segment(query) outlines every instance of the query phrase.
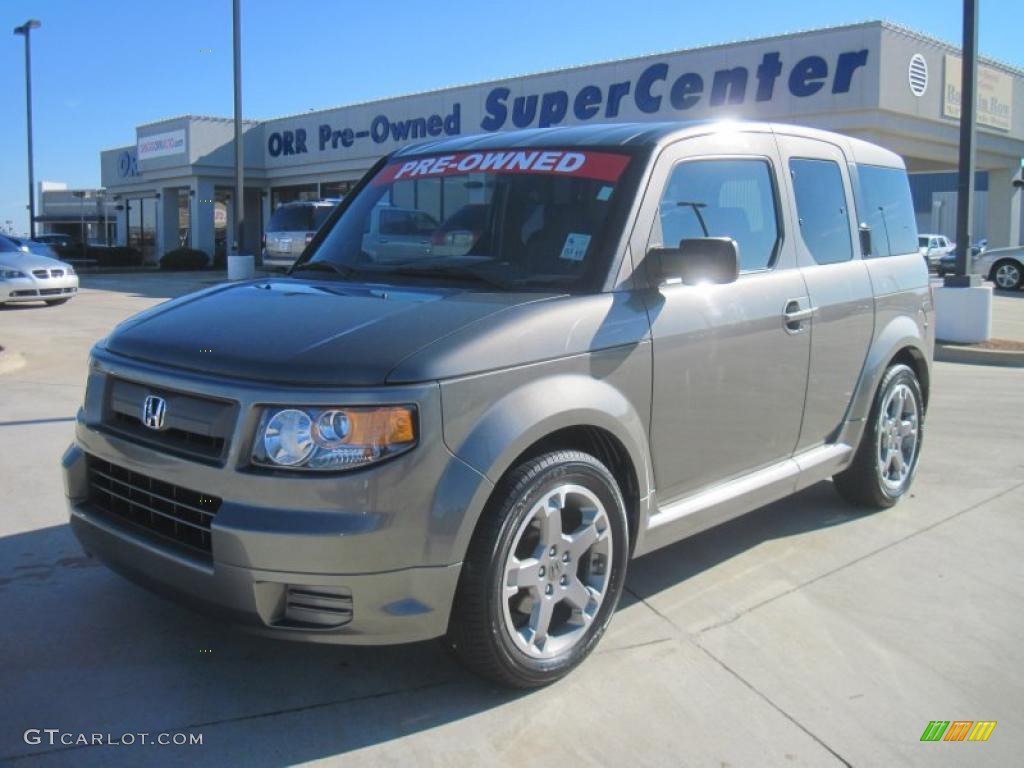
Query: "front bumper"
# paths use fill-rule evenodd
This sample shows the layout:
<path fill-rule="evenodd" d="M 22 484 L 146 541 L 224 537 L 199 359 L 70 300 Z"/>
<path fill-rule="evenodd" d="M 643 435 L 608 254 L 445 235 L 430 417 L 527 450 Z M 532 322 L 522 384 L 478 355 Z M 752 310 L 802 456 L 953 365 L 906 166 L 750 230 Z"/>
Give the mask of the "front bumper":
<path fill-rule="evenodd" d="M 449 453 L 441 438 L 439 395 L 436 384 L 406 388 L 394 393 L 303 393 L 306 402 L 331 398 L 336 402 L 398 400 L 417 403 L 420 414 L 420 443 L 415 450 L 371 468 L 324 476 L 253 472 L 245 460 L 255 422 L 255 405 L 301 396 L 239 382 L 183 381 L 184 375 L 145 369 L 140 364 L 104 365 L 91 371 L 85 406 L 79 414 L 75 441 L 62 459 L 72 529 L 85 550 L 129 579 L 184 604 L 266 634 L 305 641 L 353 644 L 395 644 L 437 637 L 445 633 L 464 554 L 457 549 L 466 525 L 471 526 L 491 487 L 487 480 Z M 110 375 L 210 395 L 232 393 L 240 405 L 238 423 L 223 467 L 174 456 L 103 429 L 103 381 Z M 91 498 L 88 456 L 164 483 L 195 490 L 223 499 L 209 527 L 209 552 L 199 553 L 179 547 L 110 514 Z"/>
<path fill-rule="evenodd" d="M 0 303 L 34 302 L 69 298 L 77 293 L 79 285 L 78 275 L 68 275 L 58 278 L 38 278 L 30 274 L 29 277 L 0 280 Z"/>

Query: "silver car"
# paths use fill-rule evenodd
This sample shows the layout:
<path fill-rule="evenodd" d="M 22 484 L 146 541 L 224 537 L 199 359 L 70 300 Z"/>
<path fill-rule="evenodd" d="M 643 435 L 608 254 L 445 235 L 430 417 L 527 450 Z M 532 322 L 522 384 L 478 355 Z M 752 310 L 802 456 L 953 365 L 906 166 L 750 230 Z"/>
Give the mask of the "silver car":
<path fill-rule="evenodd" d="M 264 266 L 273 267 L 289 267 L 293 265 L 337 204 L 337 200 L 294 202 L 278 206 L 270 218 L 264 238 L 263 261 Z"/>
<path fill-rule="evenodd" d="M 1009 291 L 1016 291 L 1024 287 L 1024 246 L 1018 246 L 986 250 L 973 257 L 972 271 L 992 281 L 998 289 Z"/>
<path fill-rule="evenodd" d="M 7 237 L 0 236 L 0 304 L 44 301 L 49 306 L 64 304 L 76 294 L 79 286 L 78 277 L 70 264 L 26 250 Z"/>
<path fill-rule="evenodd" d="M 441 638 L 469 668 L 504 684 L 529 688 L 559 679 L 589 655 L 613 618 L 631 560 L 830 477 L 839 494 L 863 509 L 889 508 L 909 492 L 918 464 L 929 392 L 934 326 L 928 271 L 918 252 L 912 198 L 900 157 L 866 142 L 808 129 L 755 122 L 579 126 L 455 138 L 397 151 L 365 179 L 288 275 L 218 286 L 163 304 L 121 324 L 92 350 L 85 401 L 63 463 L 72 529 L 85 550 L 140 584 L 268 635 L 311 642 L 377 644 Z M 443 222 L 468 205 L 485 206 L 440 255 L 368 259 L 362 243 L 382 202 L 397 200 Z"/>

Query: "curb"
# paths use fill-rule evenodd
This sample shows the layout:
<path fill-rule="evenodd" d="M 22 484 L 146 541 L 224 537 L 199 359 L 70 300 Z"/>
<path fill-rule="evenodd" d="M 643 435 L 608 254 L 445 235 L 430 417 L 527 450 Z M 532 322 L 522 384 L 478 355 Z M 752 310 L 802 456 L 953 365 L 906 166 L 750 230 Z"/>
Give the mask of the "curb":
<path fill-rule="evenodd" d="M 9 351 L 0 351 L 0 375 L 12 372 L 25 366 L 26 362 L 25 358 L 20 353 Z"/>
<path fill-rule="evenodd" d="M 1006 367 L 1024 367 L 1024 351 L 999 350 L 978 348 L 965 345 L 946 343 L 937 341 L 934 350 L 934 357 L 935 361 Z"/>

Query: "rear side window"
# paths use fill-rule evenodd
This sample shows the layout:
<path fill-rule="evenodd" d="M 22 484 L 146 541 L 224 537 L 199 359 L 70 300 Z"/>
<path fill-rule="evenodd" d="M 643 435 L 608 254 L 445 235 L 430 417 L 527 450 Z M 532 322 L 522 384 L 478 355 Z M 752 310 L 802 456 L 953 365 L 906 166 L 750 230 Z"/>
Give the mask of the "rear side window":
<path fill-rule="evenodd" d="M 858 220 L 871 228 L 872 256 L 887 256 L 916 252 L 915 241 L 925 248 L 931 245 L 926 238 L 917 238 L 917 228 L 909 182 L 905 170 L 869 165 L 858 165 L 860 193 L 858 200 Z M 949 243 L 942 242 L 943 247 Z"/>
<path fill-rule="evenodd" d="M 663 245 L 675 248 L 682 239 L 706 237 L 730 237 L 738 243 L 741 271 L 766 270 L 773 261 L 779 234 L 771 170 L 767 161 L 756 159 L 689 160 L 679 164 L 673 171 L 659 205 L 659 213 Z"/>
<path fill-rule="evenodd" d="M 838 263 L 850 260 L 853 254 L 846 200 L 840 168 L 836 162 L 828 160 L 794 158 L 789 161 L 790 174 L 792 178 L 799 223 L 802 239 L 816 262 L 820 264 Z"/>

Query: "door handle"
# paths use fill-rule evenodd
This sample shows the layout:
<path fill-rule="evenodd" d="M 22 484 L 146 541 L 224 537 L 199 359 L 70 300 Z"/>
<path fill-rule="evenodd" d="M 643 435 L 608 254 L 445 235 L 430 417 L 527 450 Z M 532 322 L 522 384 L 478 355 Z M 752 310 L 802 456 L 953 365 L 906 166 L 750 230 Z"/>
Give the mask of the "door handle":
<path fill-rule="evenodd" d="M 800 299 L 794 299 L 786 302 L 783 315 L 784 319 L 784 326 L 788 333 L 798 333 L 804 330 L 804 321 L 811 319 L 817 312 L 819 308 L 812 306 L 802 307 L 804 300 Z"/>

